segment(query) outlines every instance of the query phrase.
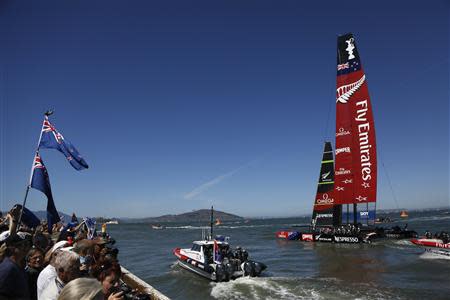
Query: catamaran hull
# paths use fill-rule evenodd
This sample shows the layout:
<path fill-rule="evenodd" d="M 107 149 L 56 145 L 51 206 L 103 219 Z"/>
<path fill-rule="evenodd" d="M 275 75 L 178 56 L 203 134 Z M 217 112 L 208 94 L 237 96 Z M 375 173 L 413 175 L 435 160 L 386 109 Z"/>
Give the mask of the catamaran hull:
<path fill-rule="evenodd" d="M 301 236 L 300 240 L 306 242 L 312 242 L 335 243 L 341 243 L 350 244 L 365 243 L 370 242 L 370 240 L 363 236 L 349 235 L 340 235 L 328 234 L 320 233 L 322 234 L 314 233 L 302 233 Z"/>
<path fill-rule="evenodd" d="M 384 233 L 384 237 L 390 239 L 406 239 L 417 238 L 418 235 L 417 232 L 413 231 L 405 230 L 407 231 L 397 232 L 389 232 L 389 231 Z"/>

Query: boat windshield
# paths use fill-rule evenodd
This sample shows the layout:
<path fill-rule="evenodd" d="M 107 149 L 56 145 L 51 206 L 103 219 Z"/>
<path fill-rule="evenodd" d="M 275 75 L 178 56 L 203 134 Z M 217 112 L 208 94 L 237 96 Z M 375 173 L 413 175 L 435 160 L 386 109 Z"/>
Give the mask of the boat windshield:
<path fill-rule="evenodd" d="M 201 250 L 201 245 L 195 244 L 193 244 L 191 250 L 194 251 L 200 252 Z"/>

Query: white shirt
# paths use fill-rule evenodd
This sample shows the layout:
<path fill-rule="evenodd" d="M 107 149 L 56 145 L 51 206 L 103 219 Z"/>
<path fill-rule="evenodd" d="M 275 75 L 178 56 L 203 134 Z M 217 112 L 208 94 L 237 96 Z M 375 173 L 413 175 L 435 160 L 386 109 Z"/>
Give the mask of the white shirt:
<path fill-rule="evenodd" d="M 41 299 L 46 300 L 57 300 L 62 289 L 63 289 L 64 285 L 59 279 L 60 278 L 56 277 L 48 283 L 48 284 L 44 289 L 41 294 Z"/>
<path fill-rule="evenodd" d="M 37 296 L 38 300 L 43 300 L 47 299 L 42 297 L 42 293 L 47 287 L 50 283 L 54 281 L 57 276 L 57 274 L 56 270 L 53 266 L 49 264 L 48 266 L 41 271 L 38 277 L 37 284 Z"/>

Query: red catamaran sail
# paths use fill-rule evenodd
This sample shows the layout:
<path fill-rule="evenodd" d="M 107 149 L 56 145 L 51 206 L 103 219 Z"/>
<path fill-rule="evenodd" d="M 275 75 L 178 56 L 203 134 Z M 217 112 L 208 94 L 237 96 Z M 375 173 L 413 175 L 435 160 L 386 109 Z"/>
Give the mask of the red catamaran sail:
<path fill-rule="evenodd" d="M 376 202 L 377 182 L 377 165 L 375 132 L 374 121 L 367 83 L 353 35 L 347 34 L 338 37 L 336 103 L 336 158 L 334 196 L 335 204 L 353 204 L 353 207 L 343 206 L 345 219 L 350 223 L 356 222 L 367 223 L 375 219 L 374 203 Z"/>

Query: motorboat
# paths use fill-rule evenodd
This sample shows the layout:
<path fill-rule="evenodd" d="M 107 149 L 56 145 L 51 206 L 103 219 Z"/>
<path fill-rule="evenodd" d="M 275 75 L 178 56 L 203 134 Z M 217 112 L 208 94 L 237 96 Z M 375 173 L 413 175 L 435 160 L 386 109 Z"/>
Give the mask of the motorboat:
<path fill-rule="evenodd" d="M 239 247 L 232 251 L 227 241 L 213 240 L 208 240 L 194 241 L 192 247 L 183 249 L 179 248 L 174 249 L 173 253 L 178 259 L 178 263 L 181 267 L 213 281 L 220 282 L 244 276 L 249 276 L 254 277 L 258 276 L 266 269 L 266 265 L 262 263 L 250 260 L 247 251 Z"/>
<path fill-rule="evenodd" d="M 177 257 L 178 264 L 183 268 L 213 281 L 220 282 L 227 281 L 244 276 L 257 277 L 267 268 L 265 264 L 251 260 L 249 258 L 248 252 L 240 247 L 236 247 L 233 251 L 228 242 L 229 238 L 218 236 L 213 237 L 213 208 L 211 208 L 211 231 L 209 236 L 201 240 L 194 241 L 191 248 L 177 248 L 173 250 L 173 254 Z"/>
<path fill-rule="evenodd" d="M 430 232 L 427 231 L 424 237 L 409 240 L 414 244 L 419 246 L 423 246 L 427 252 L 430 252 L 446 258 L 450 258 L 450 238 L 448 232 L 442 232 L 433 236 Z"/>
<path fill-rule="evenodd" d="M 153 224 L 151 225 L 152 229 L 153 229 L 157 230 L 164 229 L 166 228 L 162 225 L 158 224 Z"/>

